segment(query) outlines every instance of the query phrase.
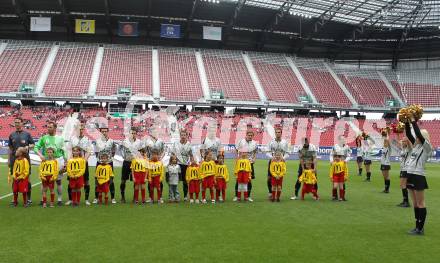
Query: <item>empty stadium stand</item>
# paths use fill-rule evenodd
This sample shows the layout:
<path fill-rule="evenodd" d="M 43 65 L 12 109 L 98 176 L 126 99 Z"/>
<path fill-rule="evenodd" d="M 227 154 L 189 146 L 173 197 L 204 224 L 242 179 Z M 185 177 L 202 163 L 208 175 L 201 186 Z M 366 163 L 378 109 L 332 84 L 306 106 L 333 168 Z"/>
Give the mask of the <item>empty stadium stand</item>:
<path fill-rule="evenodd" d="M 335 70 L 341 80 L 352 95 L 358 103 L 359 105 L 381 107 L 385 106 L 386 99 L 393 99 L 392 95 L 388 89 L 385 84 L 380 78 L 376 71 L 362 70 Z"/>
<path fill-rule="evenodd" d="M 322 60 L 318 60 L 310 59 L 296 58 L 295 63 L 315 96 L 319 103 L 330 106 L 341 107 L 350 107 L 352 104 L 344 93 L 338 85 L 335 79 L 331 75 L 325 67 Z"/>
<path fill-rule="evenodd" d="M 163 101 L 197 102 L 214 91 L 222 91 L 227 100 L 234 102 L 261 103 L 260 98 L 241 51 L 215 50 L 200 50 L 201 59 L 197 61 L 196 50 L 187 48 L 157 48 L 157 61 L 153 56 L 153 47 L 144 46 L 104 45 L 101 65 L 97 61 L 98 44 L 60 43 L 8 40 L 5 49 L 0 56 L 0 93 L 16 92 L 22 83 L 36 84 L 44 83 L 43 92 L 46 96 L 64 97 L 68 98 L 83 97 L 89 92 L 89 87 L 93 87 L 92 74 L 96 62 L 99 75 L 96 86 L 96 96 L 111 96 L 117 93 L 118 88 L 130 87 L 133 94 L 153 95 L 153 83 L 159 83 L 154 89 Z M 293 104 L 300 103 L 298 99 L 306 95 L 309 88 L 317 100 L 323 107 L 352 108 L 350 93 L 360 107 L 385 107 L 386 100 L 394 97 L 376 70 L 366 69 L 356 69 L 331 66 L 322 59 L 293 58 L 294 66 L 300 71 L 295 74 L 285 55 L 264 53 L 248 52 L 248 56 L 256 74 L 255 78 L 259 81 L 269 102 Z M 440 75 L 438 70 L 417 70 L 405 69 L 392 71 L 383 69 L 382 72 L 404 104 L 419 104 L 428 108 L 440 108 Z M 55 45 L 59 45 L 53 64 L 47 63 L 51 49 Z M 154 82 L 153 65 L 158 65 L 158 80 Z M 199 70 L 200 61 L 204 63 L 205 75 Z M 49 73 L 46 82 L 42 75 L 42 71 Z M 206 81 L 202 87 L 201 79 Z M 337 78 L 343 83 L 338 85 Z"/>
<path fill-rule="evenodd" d="M 62 43 L 59 49 L 47 80 L 43 90 L 46 96 L 75 97 L 81 96 L 87 94 L 98 47 L 97 45 L 80 44 L 72 43 Z"/>
<path fill-rule="evenodd" d="M 241 101 L 245 100 L 252 101 L 258 101 L 259 97 L 242 57 L 241 52 L 232 51 L 203 50 L 202 54 L 207 77 L 209 85 L 211 91 L 223 91 L 227 99 Z"/>
<path fill-rule="evenodd" d="M 45 62 L 50 50 L 52 43 L 47 42 L 21 41 L 9 41 L 5 49 L 0 57 L 0 92 L 17 92 L 21 83 L 28 83 L 33 85 L 37 84 L 39 74 Z"/>
<path fill-rule="evenodd" d="M 269 101 L 292 103 L 298 103 L 298 97 L 307 95 L 297 78 L 292 71 L 283 55 L 259 53 L 248 53 L 251 59 L 256 72 L 267 96 Z"/>
<path fill-rule="evenodd" d="M 440 75 L 438 70 L 402 70 L 397 72 L 386 72 L 387 77 L 406 103 L 409 104 L 419 104 L 425 107 L 439 107 L 440 103 Z"/>
<path fill-rule="evenodd" d="M 164 97 L 169 100 L 196 101 L 203 97 L 203 95 L 200 78 L 195 57 L 194 50 L 190 49 L 162 48 L 159 51 L 160 87 L 160 93 L 161 97 Z"/>
<path fill-rule="evenodd" d="M 128 87 L 132 88 L 132 94 L 143 94 L 152 95 L 152 56 L 151 47 L 144 47 L 116 45 L 106 45 L 104 48 L 104 54 L 97 88 L 96 95 L 101 96 L 108 96 L 117 94 L 117 88 Z"/>

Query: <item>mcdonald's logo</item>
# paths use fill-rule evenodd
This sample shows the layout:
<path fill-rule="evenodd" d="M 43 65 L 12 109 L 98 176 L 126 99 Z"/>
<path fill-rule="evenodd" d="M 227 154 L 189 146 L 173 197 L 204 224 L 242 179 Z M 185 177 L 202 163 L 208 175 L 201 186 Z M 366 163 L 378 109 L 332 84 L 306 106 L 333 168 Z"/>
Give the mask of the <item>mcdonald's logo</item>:
<path fill-rule="evenodd" d="M 197 170 L 196 171 L 195 169 L 191 171 L 191 176 L 192 178 L 196 178 L 198 173 Z"/>
<path fill-rule="evenodd" d="M 240 166 L 239 164 L 240 168 L 241 169 L 245 169 L 246 167 L 246 163 L 244 162 L 240 162 Z"/>
<path fill-rule="evenodd" d="M 52 163 L 44 163 L 43 166 L 42 171 L 45 172 L 52 173 L 53 168 L 52 167 Z"/>
<path fill-rule="evenodd" d="M 281 172 L 282 169 L 281 166 L 282 165 L 276 164 L 274 166 L 275 173 L 276 171 L 277 173 Z"/>
<path fill-rule="evenodd" d="M 224 169 L 225 168 L 222 167 L 218 168 L 218 174 L 219 174 L 223 175 L 224 173 Z"/>
<path fill-rule="evenodd" d="M 17 165 L 15 171 L 15 172 L 20 173 L 21 171 L 21 166 L 19 165 Z"/>
<path fill-rule="evenodd" d="M 342 166 L 341 164 L 336 164 L 335 167 L 335 172 L 338 173 L 342 172 L 343 171 Z"/>
<path fill-rule="evenodd" d="M 100 177 L 107 177 L 107 171 L 104 167 L 104 169 L 100 169 L 98 175 Z"/>
<path fill-rule="evenodd" d="M 205 171 L 213 171 L 213 167 L 212 164 L 206 164 L 205 167 Z"/>
<path fill-rule="evenodd" d="M 134 168 L 135 171 L 144 170 L 146 167 L 146 165 L 142 162 L 136 162 Z"/>
<path fill-rule="evenodd" d="M 80 170 L 80 165 L 79 161 L 73 161 L 72 163 L 71 161 L 70 167 L 72 171 L 79 170 Z"/>

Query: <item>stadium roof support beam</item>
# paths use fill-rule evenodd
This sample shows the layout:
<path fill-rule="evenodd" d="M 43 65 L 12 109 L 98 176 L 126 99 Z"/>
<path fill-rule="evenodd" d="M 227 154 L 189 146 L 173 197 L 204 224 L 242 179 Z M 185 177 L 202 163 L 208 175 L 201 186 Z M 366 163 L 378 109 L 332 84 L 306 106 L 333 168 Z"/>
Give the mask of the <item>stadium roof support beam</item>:
<path fill-rule="evenodd" d="M 236 22 L 239 16 L 240 12 L 244 6 L 246 2 L 246 0 L 238 0 L 238 1 L 234 10 L 233 16 L 232 16 L 227 25 L 224 36 L 223 43 L 226 43 L 230 34 L 231 33 Z"/>
<path fill-rule="evenodd" d="M 260 42 L 260 48 L 263 48 L 265 43 L 266 42 L 268 33 L 273 33 L 274 29 L 275 30 L 276 26 L 280 24 L 290 10 L 292 6 L 297 0 L 288 0 L 283 3 L 267 25 L 261 37 Z"/>
<path fill-rule="evenodd" d="M 309 34 L 309 38 L 311 37 L 313 33 L 317 33 L 323 28 L 325 24 L 333 19 L 341 8 L 344 6 L 347 1 L 345 0 L 340 0 L 338 1 L 337 1 L 327 10 L 318 17 L 316 22 L 314 24 L 313 32 Z M 363 4 L 361 4 L 356 7 L 356 9 L 360 7 Z"/>
<path fill-rule="evenodd" d="M 328 64 L 329 63 L 323 62 L 324 65 L 332 77 L 333 77 L 340 88 L 344 93 L 348 99 L 349 99 L 352 104 L 352 106 L 356 108 L 359 106 L 356 100 L 355 99 L 348 90 L 344 84 L 338 76 Z"/>
<path fill-rule="evenodd" d="M 379 21 L 381 16 L 378 17 L 374 20 L 373 20 L 375 16 L 376 16 L 386 9 L 390 9 L 396 6 L 400 1 L 401 0 L 394 0 L 390 2 L 378 9 L 373 13 L 367 17 L 357 24 L 355 29 L 352 32 L 353 39 L 357 38 L 356 37 L 356 33 L 363 34 L 365 25 L 368 21 L 372 21 L 371 22 L 370 26 L 374 26 Z"/>
<path fill-rule="evenodd" d="M 41 71 L 38 78 L 35 91 L 36 94 L 42 94 L 45 85 L 55 60 L 59 49 L 59 46 L 60 45 L 56 44 L 52 46 Z"/>
<path fill-rule="evenodd" d="M 318 102 L 316 98 L 310 88 L 299 70 L 296 66 L 291 57 L 286 57 L 286 60 L 291 69 L 299 81 L 304 90 L 307 94 L 312 100 L 313 103 L 317 104 Z"/>
<path fill-rule="evenodd" d="M 104 0 L 104 7 L 105 11 L 106 25 L 108 34 L 110 38 L 111 38 L 113 34 L 112 31 L 111 21 L 110 10 L 110 5 L 109 0 Z"/>
<path fill-rule="evenodd" d="M 346 2 L 345 0 L 341 0 L 336 2 L 328 9 L 318 17 L 316 22 L 314 23 L 312 28 L 310 28 L 309 32 L 305 34 L 307 36 L 300 42 L 301 44 L 297 50 L 296 49 L 296 53 L 300 53 L 305 46 L 306 45 L 306 41 L 310 41 L 312 39 L 313 35 L 317 33 L 323 28 L 326 23 L 332 20 L 344 5 Z M 301 19 L 300 21 L 300 28 L 301 26 Z M 357 9 L 360 5 L 356 7 Z"/>
<path fill-rule="evenodd" d="M 99 45 L 95 60 L 89 85 L 88 94 L 89 97 L 93 97 L 96 95 L 96 91 L 98 84 L 101 68 L 102 63 L 104 54 L 104 47 Z"/>
<path fill-rule="evenodd" d="M 255 69 L 251 61 L 251 60 L 247 54 L 243 52 L 242 55 L 243 60 L 248 71 L 255 88 L 259 96 L 261 102 L 266 103 L 267 101 L 267 97 L 263 88 L 260 81 Z"/>
<path fill-rule="evenodd" d="M 415 23 L 417 17 L 419 13 L 423 8 L 423 0 L 419 0 L 418 4 L 410 14 L 410 17 L 405 26 L 395 48 L 393 58 L 393 69 L 397 64 L 399 55 L 405 44 L 409 34 L 413 27 Z"/>
<path fill-rule="evenodd" d="M 58 3 L 60 7 L 62 13 L 64 17 L 64 21 L 66 28 L 66 30 L 68 34 L 72 34 L 73 33 L 70 22 L 69 14 L 68 14 L 65 2 L 65 0 L 58 0 Z"/>
<path fill-rule="evenodd" d="M 291 0 L 284 2 L 280 7 L 276 13 L 273 17 L 271 21 L 266 28 L 268 29 L 269 33 L 272 33 L 277 25 L 279 25 L 285 17 L 286 15 L 290 10 L 292 6 L 296 1 L 297 0 Z"/>
<path fill-rule="evenodd" d="M 26 32 L 30 31 L 29 30 L 26 14 L 22 6 L 22 4 L 20 0 L 12 0 L 12 4 L 14 8 L 16 14 L 20 19 L 20 21 Z"/>
<path fill-rule="evenodd" d="M 192 23 L 194 16 L 196 10 L 199 2 L 201 0 L 193 0 L 192 8 L 190 13 L 187 19 L 187 26 L 184 37 L 184 41 L 186 41 L 189 37 L 189 36 L 191 29 Z"/>

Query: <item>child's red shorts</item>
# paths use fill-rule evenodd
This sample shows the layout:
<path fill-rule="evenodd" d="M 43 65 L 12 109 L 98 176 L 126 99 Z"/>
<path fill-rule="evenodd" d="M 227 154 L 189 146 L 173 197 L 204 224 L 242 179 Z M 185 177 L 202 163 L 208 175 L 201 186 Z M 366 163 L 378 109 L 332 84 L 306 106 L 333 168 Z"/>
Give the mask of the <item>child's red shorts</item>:
<path fill-rule="evenodd" d="M 44 188 L 50 188 L 48 189 L 53 190 L 54 188 L 54 181 L 51 181 L 52 176 L 45 176 L 45 180 L 46 178 L 45 182 L 44 180 L 42 180 L 42 184 Z"/>
<path fill-rule="evenodd" d="M 250 172 L 243 171 L 239 171 L 237 177 L 237 182 L 240 184 L 248 184 L 250 179 L 249 176 L 250 178 Z"/>
<path fill-rule="evenodd" d="M 200 184 L 199 180 L 192 180 L 190 181 L 189 182 L 189 191 L 190 195 L 192 193 L 199 193 L 200 191 Z"/>
<path fill-rule="evenodd" d="M 212 188 L 214 187 L 214 176 L 212 175 L 213 176 L 209 176 L 202 179 L 202 187 L 203 189 Z"/>
<path fill-rule="evenodd" d="M 315 185 L 313 184 L 305 184 L 304 182 L 303 187 L 303 192 L 306 193 L 311 193 L 315 191 Z"/>
<path fill-rule="evenodd" d="M 144 184 L 145 182 L 146 177 L 146 173 L 144 172 L 134 172 L 134 183 L 137 184 Z"/>
<path fill-rule="evenodd" d="M 283 181 L 283 177 L 278 178 L 278 179 L 272 176 L 271 179 L 271 185 L 274 186 L 282 186 Z"/>
<path fill-rule="evenodd" d="M 105 182 L 107 183 L 99 184 L 98 183 L 97 192 L 102 193 L 108 193 L 109 191 L 109 182 Z"/>
<path fill-rule="evenodd" d="M 332 177 L 332 181 L 335 183 L 344 183 L 345 181 L 344 175 L 343 174 L 341 175 L 333 175 Z"/>
<path fill-rule="evenodd" d="M 27 193 L 29 189 L 28 188 L 28 178 L 25 179 L 17 180 L 14 181 L 13 186 L 13 192 Z"/>
<path fill-rule="evenodd" d="M 217 177 L 216 180 L 216 189 L 223 190 L 221 189 L 226 189 L 226 183 L 225 179 L 221 177 Z"/>
<path fill-rule="evenodd" d="M 71 189 L 79 189 L 83 187 L 84 185 L 84 177 L 82 176 L 79 177 L 74 179 L 72 177 L 69 181 L 69 185 Z"/>
<path fill-rule="evenodd" d="M 154 188 L 159 189 L 160 187 L 160 182 L 161 184 L 160 177 L 161 176 L 155 176 L 151 178 L 150 187 L 150 188 Z"/>

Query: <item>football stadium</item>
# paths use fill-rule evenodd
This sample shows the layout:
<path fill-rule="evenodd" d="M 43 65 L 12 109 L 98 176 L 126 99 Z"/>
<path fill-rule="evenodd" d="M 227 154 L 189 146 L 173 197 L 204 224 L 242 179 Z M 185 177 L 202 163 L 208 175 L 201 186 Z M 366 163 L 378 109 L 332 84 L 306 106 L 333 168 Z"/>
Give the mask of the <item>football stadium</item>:
<path fill-rule="evenodd" d="M 440 71 L 440 1 L 433 0 L 47 0 L 0 0 L 0 262 L 363 262 L 439 262 L 440 232 Z"/>

